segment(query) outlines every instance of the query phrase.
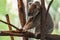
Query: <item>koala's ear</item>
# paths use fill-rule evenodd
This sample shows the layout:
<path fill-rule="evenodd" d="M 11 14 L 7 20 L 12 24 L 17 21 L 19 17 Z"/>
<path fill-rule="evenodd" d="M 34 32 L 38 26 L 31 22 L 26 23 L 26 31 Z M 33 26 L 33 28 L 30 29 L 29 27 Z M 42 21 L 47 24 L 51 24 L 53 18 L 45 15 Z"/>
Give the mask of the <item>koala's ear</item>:
<path fill-rule="evenodd" d="M 29 2 L 28 5 L 31 5 L 32 3 L 33 2 Z"/>

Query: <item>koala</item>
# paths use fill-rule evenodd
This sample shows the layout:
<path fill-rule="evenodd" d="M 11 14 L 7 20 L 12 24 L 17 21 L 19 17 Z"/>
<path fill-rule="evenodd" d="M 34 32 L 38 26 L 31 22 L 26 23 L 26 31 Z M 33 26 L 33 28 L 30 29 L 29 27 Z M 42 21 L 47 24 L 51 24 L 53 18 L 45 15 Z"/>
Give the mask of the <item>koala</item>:
<path fill-rule="evenodd" d="M 28 9 L 28 23 L 27 21 L 23 28 L 24 31 L 26 31 L 30 29 L 35 27 L 35 33 L 36 35 L 40 34 L 40 30 L 41 22 L 41 15 L 42 9 L 40 4 L 37 0 L 36 2 L 30 4 L 29 8 Z M 52 32 L 53 30 L 53 28 L 54 24 L 51 16 L 48 12 L 47 14 L 46 18 L 47 16 L 46 21 L 46 32 L 47 34 Z"/>

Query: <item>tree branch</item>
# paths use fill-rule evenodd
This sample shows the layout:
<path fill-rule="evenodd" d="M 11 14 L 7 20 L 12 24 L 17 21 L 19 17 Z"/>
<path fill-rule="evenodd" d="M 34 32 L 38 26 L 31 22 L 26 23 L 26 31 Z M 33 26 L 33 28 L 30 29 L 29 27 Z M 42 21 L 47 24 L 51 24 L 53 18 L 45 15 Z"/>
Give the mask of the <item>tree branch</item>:
<path fill-rule="evenodd" d="M 46 13 L 48 13 L 49 10 L 51 5 L 52 5 L 53 1 L 54 0 L 51 0 L 51 1 L 48 6 Z"/>
<path fill-rule="evenodd" d="M 7 23 L 10 23 L 9 15 L 7 13 L 6 16 Z M 9 30 L 10 31 L 12 31 L 12 27 L 9 25 L 8 24 Z M 11 40 L 14 40 L 14 37 L 12 36 L 10 36 Z"/>
<path fill-rule="evenodd" d="M 46 10 L 45 5 L 45 0 L 40 0 L 41 2 L 41 6 L 42 10 L 41 15 L 41 23 L 40 30 L 41 36 L 41 40 L 47 40 L 45 38 L 45 34 L 47 34 L 46 31 L 46 16 L 45 18 L 46 14 Z"/>
<path fill-rule="evenodd" d="M 4 23 L 11 26 L 12 27 L 13 27 L 18 30 L 20 30 L 20 29 L 13 25 L 2 20 L 0 20 L 0 22 Z"/>
<path fill-rule="evenodd" d="M 27 32 L 23 33 L 25 32 L 15 31 L 0 31 L 0 36 L 14 36 L 21 37 L 25 36 L 26 37 L 39 39 L 41 38 L 41 34 L 40 34 L 36 37 L 34 36 L 36 35 L 30 32 Z M 47 34 L 45 38 L 45 39 L 50 40 L 60 40 L 60 35 L 52 34 Z"/>

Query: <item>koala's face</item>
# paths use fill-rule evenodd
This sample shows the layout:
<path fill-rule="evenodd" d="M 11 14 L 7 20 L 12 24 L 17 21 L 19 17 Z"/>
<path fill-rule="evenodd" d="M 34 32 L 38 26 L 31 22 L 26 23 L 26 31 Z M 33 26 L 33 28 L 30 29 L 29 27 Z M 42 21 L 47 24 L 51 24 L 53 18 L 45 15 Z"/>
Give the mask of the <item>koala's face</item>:
<path fill-rule="evenodd" d="M 40 8 L 40 3 L 38 2 L 34 2 L 36 3 L 30 3 L 29 7 L 28 8 L 28 16 L 32 16 L 35 15 L 39 10 L 40 12 L 41 6 Z"/>

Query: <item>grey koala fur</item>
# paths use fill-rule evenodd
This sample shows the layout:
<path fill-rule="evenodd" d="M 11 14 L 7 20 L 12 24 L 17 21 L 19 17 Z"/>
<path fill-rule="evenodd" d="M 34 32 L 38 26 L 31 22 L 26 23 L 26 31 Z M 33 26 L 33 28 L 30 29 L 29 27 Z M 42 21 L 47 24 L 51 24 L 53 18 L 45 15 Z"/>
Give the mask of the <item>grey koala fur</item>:
<path fill-rule="evenodd" d="M 42 10 L 39 2 L 34 2 L 36 3 L 31 3 L 30 7 L 28 9 L 28 23 L 27 21 L 23 28 L 23 30 L 27 31 L 28 30 L 35 27 L 35 34 L 37 34 L 35 35 L 40 34 L 40 30 L 41 22 L 41 10 Z M 46 21 L 46 33 L 50 33 L 54 30 L 53 29 L 54 26 L 53 21 L 51 16 L 48 12 L 47 14 L 46 18 L 47 16 Z"/>

